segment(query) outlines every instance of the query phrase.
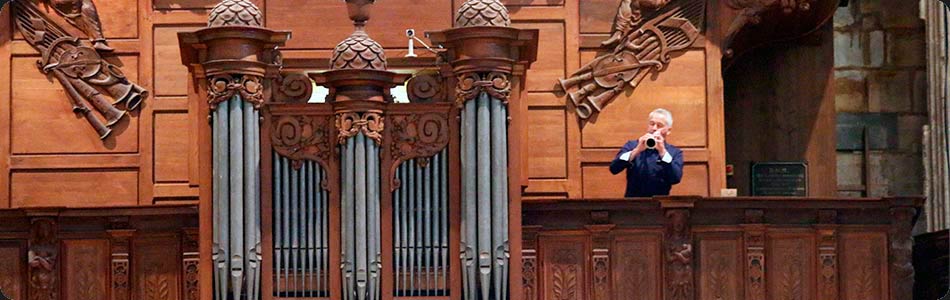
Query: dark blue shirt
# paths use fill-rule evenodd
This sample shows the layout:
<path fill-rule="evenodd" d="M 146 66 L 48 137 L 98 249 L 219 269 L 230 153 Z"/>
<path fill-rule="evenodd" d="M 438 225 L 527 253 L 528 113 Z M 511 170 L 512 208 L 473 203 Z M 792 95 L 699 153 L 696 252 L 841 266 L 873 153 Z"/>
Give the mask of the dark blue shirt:
<path fill-rule="evenodd" d="M 637 147 L 638 141 L 633 140 L 627 142 L 617 154 L 610 165 L 610 172 L 615 175 L 626 169 L 627 185 L 624 197 L 651 197 L 657 195 L 669 195 L 672 185 L 677 184 L 681 181 L 683 170 L 683 158 L 681 150 L 670 144 L 666 144 L 666 150 L 672 158 L 671 164 L 662 161 L 658 151 L 653 149 L 647 149 L 642 152 L 631 162 L 619 159 L 622 154 L 631 151 Z"/>

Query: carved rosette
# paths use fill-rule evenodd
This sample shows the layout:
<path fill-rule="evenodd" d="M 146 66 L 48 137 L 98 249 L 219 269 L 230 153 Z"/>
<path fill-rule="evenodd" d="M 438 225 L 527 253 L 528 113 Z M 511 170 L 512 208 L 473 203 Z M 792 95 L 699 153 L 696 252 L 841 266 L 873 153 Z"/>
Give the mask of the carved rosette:
<path fill-rule="evenodd" d="M 182 249 L 182 281 L 184 289 L 184 300 L 197 300 L 200 298 L 199 289 L 199 263 L 200 259 L 199 250 L 199 240 L 198 228 L 187 228 L 182 231 L 181 237 Z"/>
<path fill-rule="evenodd" d="M 444 83 L 442 77 L 436 73 L 419 73 L 410 78 L 406 84 L 408 97 L 411 103 L 428 103 L 445 101 L 445 92 L 443 86 Z"/>
<path fill-rule="evenodd" d="M 384 119 L 380 111 L 368 111 L 366 112 L 345 112 L 337 114 L 335 123 L 338 134 L 338 144 L 345 144 L 347 139 L 355 136 L 361 132 L 367 137 L 375 141 L 380 146 L 382 142 L 382 132 L 384 128 Z"/>
<path fill-rule="evenodd" d="M 245 101 L 249 102 L 257 109 L 261 108 L 264 102 L 264 97 L 262 79 L 260 76 L 248 75 L 238 75 L 234 76 L 227 74 L 212 76 L 208 78 L 208 102 L 211 110 L 214 111 L 219 103 L 230 100 L 233 96 L 239 96 Z"/>
<path fill-rule="evenodd" d="M 111 237 L 110 243 L 111 247 L 111 259 L 110 263 L 111 275 L 111 300 L 130 300 L 130 257 L 131 239 L 135 230 L 120 228 L 128 228 L 127 219 L 122 219 L 113 222 L 111 226 L 114 229 L 108 230 Z"/>
<path fill-rule="evenodd" d="M 913 252 L 913 239 L 911 233 L 914 223 L 913 219 L 917 212 L 916 208 L 910 207 L 896 207 L 891 209 L 892 220 L 888 235 L 889 245 L 889 259 L 890 265 L 889 269 L 891 292 L 890 299 L 894 300 L 901 299 L 908 299 L 913 293 L 915 272 L 912 260 Z"/>
<path fill-rule="evenodd" d="M 276 118 L 271 129 L 271 140 L 274 150 L 279 154 L 292 160 L 295 169 L 301 168 L 304 160 L 311 160 L 317 162 L 326 168 L 333 152 L 333 146 L 331 127 L 331 116 L 327 115 L 300 115 L 298 116 L 280 116 Z"/>
<path fill-rule="evenodd" d="M 536 279 L 537 275 L 536 266 L 537 261 L 536 250 L 531 249 L 529 250 L 524 250 L 522 255 L 522 275 L 524 298 L 526 300 L 536 300 Z"/>
<path fill-rule="evenodd" d="M 32 221 L 28 256 L 29 274 L 29 294 L 31 300 L 53 300 L 57 299 L 59 287 L 58 254 L 57 226 L 55 220 L 51 218 L 37 218 Z"/>
<path fill-rule="evenodd" d="M 260 9 L 253 3 L 247 0 L 224 0 L 215 6 L 209 14 L 208 27 L 235 26 L 246 26 L 261 27 L 263 18 Z"/>
<path fill-rule="evenodd" d="M 395 175 L 396 170 L 400 164 L 414 158 L 425 158 L 434 156 L 447 147 L 449 140 L 449 132 L 448 113 L 429 112 L 403 115 L 390 115 L 392 140 L 390 150 L 393 160 L 393 165 L 391 170 L 392 190 L 398 189 L 399 182 Z M 427 160 L 422 160 L 423 165 L 427 164 Z"/>
<path fill-rule="evenodd" d="M 456 87 L 456 93 L 457 95 L 456 104 L 461 106 L 467 101 L 475 99 L 480 93 L 485 92 L 495 99 L 499 99 L 507 104 L 511 91 L 511 85 L 509 75 L 505 73 L 499 72 L 478 73 L 474 72 L 470 73 L 465 73 L 458 76 L 458 83 Z"/>
<path fill-rule="evenodd" d="M 313 87 L 313 82 L 305 73 L 294 72 L 283 74 L 276 79 L 276 88 L 273 95 L 275 102 L 286 103 L 307 103 L 312 95 Z"/>
<path fill-rule="evenodd" d="M 665 212 L 669 221 L 667 225 L 665 238 L 666 286 L 665 299 L 670 300 L 690 300 L 694 299 L 693 265 L 693 249 L 692 240 L 689 223 L 689 211 L 685 209 L 672 209 Z"/>
<path fill-rule="evenodd" d="M 509 27 L 511 23 L 509 13 L 505 5 L 500 0 L 468 0 L 461 5 L 458 10 L 456 15 L 455 26 L 456 28 L 479 26 L 494 26 Z"/>

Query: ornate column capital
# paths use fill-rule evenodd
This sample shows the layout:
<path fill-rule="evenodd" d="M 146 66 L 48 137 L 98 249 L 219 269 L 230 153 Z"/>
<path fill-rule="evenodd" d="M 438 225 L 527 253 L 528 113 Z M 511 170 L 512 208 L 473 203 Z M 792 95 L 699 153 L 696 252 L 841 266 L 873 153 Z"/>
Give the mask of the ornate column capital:
<path fill-rule="evenodd" d="M 183 63 L 195 74 L 195 78 L 207 78 L 207 100 L 212 111 L 216 108 L 216 104 L 238 95 L 258 108 L 263 104 L 269 93 L 265 88 L 264 78 L 272 77 L 280 67 L 281 57 L 277 47 L 283 46 L 290 37 L 290 31 L 276 31 L 261 27 L 259 9 L 247 0 L 226 0 L 215 6 L 209 18 L 209 27 L 192 32 L 182 32 L 178 34 Z"/>

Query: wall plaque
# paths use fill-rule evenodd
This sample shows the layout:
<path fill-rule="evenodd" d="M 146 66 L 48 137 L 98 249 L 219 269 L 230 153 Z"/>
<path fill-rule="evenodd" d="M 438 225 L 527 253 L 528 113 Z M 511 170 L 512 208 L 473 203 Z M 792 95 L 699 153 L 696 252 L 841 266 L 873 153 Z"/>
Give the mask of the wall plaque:
<path fill-rule="evenodd" d="M 751 171 L 751 184 L 752 196 L 794 196 L 803 197 L 807 196 L 807 162 L 758 162 L 752 164 Z"/>

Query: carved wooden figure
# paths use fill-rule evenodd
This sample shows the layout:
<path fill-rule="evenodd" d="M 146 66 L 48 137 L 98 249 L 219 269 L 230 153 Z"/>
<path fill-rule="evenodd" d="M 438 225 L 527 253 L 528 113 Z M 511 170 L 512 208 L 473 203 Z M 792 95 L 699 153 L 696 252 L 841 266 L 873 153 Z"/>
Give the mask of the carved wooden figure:
<path fill-rule="evenodd" d="M 54 220 L 50 218 L 38 218 L 32 221 L 30 247 L 28 255 L 29 275 L 29 294 L 31 300 L 53 300 L 58 299 L 58 288 L 59 284 L 58 265 L 58 242 L 56 238 L 56 224 Z"/>
<path fill-rule="evenodd" d="M 694 290 L 693 285 L 693 250 L 692 239 L 688 222 L 689 216 L 689 211 L 681 209 L 667 211 L 666 215 L 670 223 L 667 230 L 665 251 L 667 268 L 667 286 L 665 299 L 670 300 L 689 300 L 693 299 Z"/>
<path fill-rule="evenodd" d="M 50 6 L 60 15 L 66 19 L 71 24 L 82 30 L 88 36 L 96 50 L 104 52 L 111 52 L 115 50 L 108 46 L 105 38 L 102 32 L 102 25 L 95 5 L 92 0 L 44 0 L 49 2 Z"/>

